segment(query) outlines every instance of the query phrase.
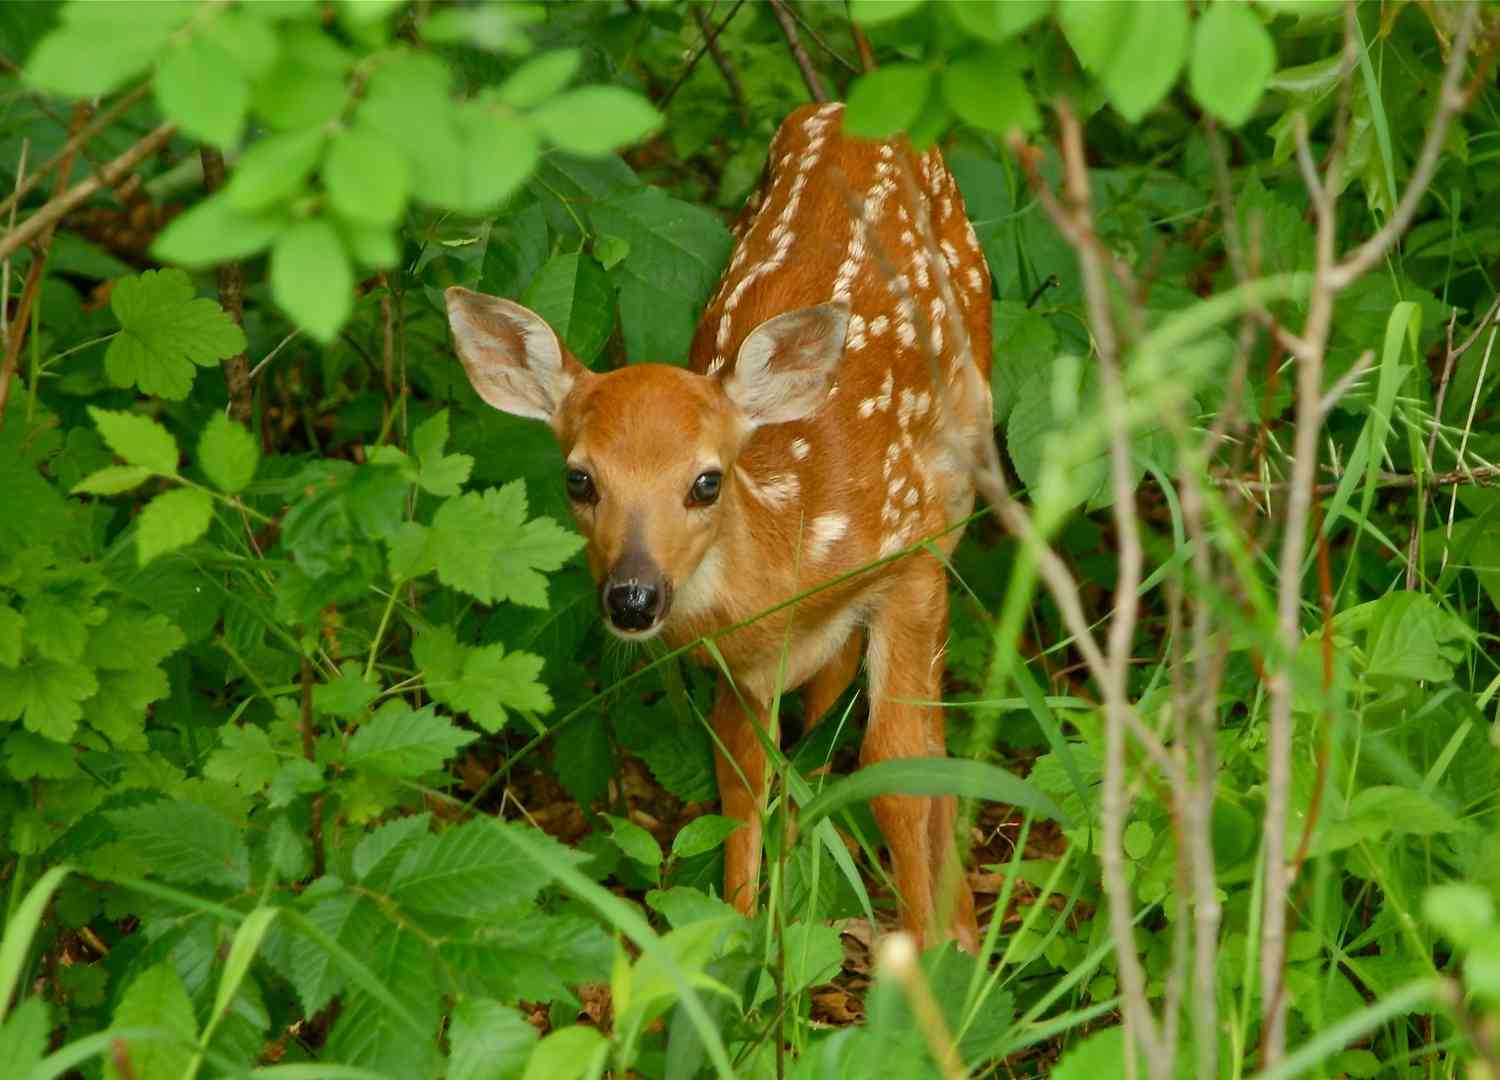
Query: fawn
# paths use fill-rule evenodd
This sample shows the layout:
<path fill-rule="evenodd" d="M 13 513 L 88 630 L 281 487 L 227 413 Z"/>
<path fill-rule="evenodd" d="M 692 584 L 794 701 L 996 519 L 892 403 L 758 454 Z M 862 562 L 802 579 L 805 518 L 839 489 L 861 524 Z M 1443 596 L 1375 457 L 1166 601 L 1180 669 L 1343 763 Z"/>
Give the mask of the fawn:
<path fill-rule="evenodd" d="M 540 316 L 517 304 L 454 286 L 445 295 L 456 350 L 478 395 L 496 409 L 549 422 L 565 455 L 565 479 L 609 629 L 626 640 L 661 636 L 674 648 L 723 630 L 794 596 L 882 559 L 888 560 L 717 639 L 733 681 L 721 674 L 711 721 L 717 736 L 717 777 L 725 814 L 746 822 L 726 842 L 725 897 L 746 914 L 756 907 L 766 776 L 762 727 L 775 691 L 802 688 L 808 725 L 832 706 L 866 658 L 871 693 L 860 763 L 945 754 L 941 693 L 949 608 L 944 565 L 928 550 L 888 559 L 930 536 L 938 550 L 951 553 L 974 502 L 973 448 L 990 436 L 990 275 L 953 179 L 936 148 L 918 156 L 905 140 L 867 141 L 843 136 L 841 104 L 800 107 L 778 129 L 760 186 L 735 225 L 736 250 L 695 336 L 687 368 L 644 362 L 599 375 L 579 365 Z M 971 952 L 978 946 L 973 901 L 955 857 L 956 799 L 890 795 L 874 799 L 875 814 L 889 845 L 905 923 L 921 942 L 955 936 Z"/>

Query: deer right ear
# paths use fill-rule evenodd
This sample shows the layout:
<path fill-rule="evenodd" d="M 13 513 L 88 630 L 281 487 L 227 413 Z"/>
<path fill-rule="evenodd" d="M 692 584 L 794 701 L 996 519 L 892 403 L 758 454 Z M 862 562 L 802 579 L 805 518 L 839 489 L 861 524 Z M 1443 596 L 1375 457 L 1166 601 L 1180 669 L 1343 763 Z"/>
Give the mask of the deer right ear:
<path fill-rule="evenodd" d="M 520 304 L 455 286 L 445 290 L 447 314 L 457 353 L 476 392 L 490 406 L 510 414 L 553 422 L 562 403 L 577 382 L 589 373 L 562 347 L 555 333 L 540 316 Z"/>

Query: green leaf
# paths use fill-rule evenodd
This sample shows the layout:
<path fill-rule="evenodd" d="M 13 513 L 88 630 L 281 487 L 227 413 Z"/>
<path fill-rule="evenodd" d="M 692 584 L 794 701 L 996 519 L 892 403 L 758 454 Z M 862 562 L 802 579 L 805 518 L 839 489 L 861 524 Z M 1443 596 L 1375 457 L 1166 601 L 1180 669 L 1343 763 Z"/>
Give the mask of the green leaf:
<path fill-rule="evenodd" d="M 895 63 L 881 67 L 858 78 L 851 88 L 843 121 L 843 130 L 847 135 L 864 138 L 884 138 L 910 128 L 922 112 L 932 88 L 933 72 L 928 66 L 911 63 Z"/>
<path fill-rule="evenodd" d="M 581 252 L 553 255 L 533 279 L 521 301 L 544 318 L 578 359 L 588 366 L 595 361 L 607 341 L 614 324 L 614 292 L 604 271 L 594 258 Z"/>
<path fill-rule="evenodd" d="M 541 105 L 562 91 L 577 73 L 581 65 L 582 53 L 577 49 L 558 49 L 544 53 L 525 62 L 499 87 L 498 99 L 515 108 L 526 109 Z"/>
<path fill-rule="evenodd" d="M 137 538 L 139 565 L 144 566 L 157 557 L 198 540 L 206 533 L 213 517 L 213 498 L 207 492 L 194 488 L 180 488 L 155 496 L 139 514 Z"/>
<path fill-rule="evenodd" d="M 627 244 L 630 250 L 609 273 L 619 292 L 620 321 L 627 356 L 631 361 L 686 362 L 699 316 L 716 285 L 733 248 L 733 237 L 716 216 L 654 188 L 637 188 L 599 202 L 590 209 L 590 223 L 596 234 L 615 237 Z"/>
<path fill-rule="evenodd" d="M 319 684 L 313 688 L 312 697 L 314 709 L 321 714 L 347 718 L 361 714 L 380 693 L 381 689 L 379 683 L 365 680 L 357 662 L 347 660 L 342 666 L 338 677 L 328 682 Z"/>
<path fill-rule="evenodd" d="M 466 647 L 458 643 L 451 629 L 439 627 L 418 637 L 412 647 L 413 657 L 423 672 L 428 691 L 435 700 L 470 715 L 473 720 L 488 731 L 498 731 L 507 722 L 507 708 L 543 713 L 552 709 L 552 698 L 538 679 L 542 666 L 542 658 L 526 652 L 505 653 L 501 645 Z"/>
<path fill-rule="evenodd" d="M 1367 674 L 1445 683 L 1453 678 L 1456 665 L 1462 662 L 1465 652 L 1463 644 L 1469 636 L 1467 627 L 1445 611 L 1423 592 L 1389 592 L 1376 603 L 1372 613 L 1367 648 Z"/>
<path fill-rule="evenodd" d="M 1247 4 L 1216 3 L 1209 6 L 1198 20 L 1194 33 L 1189 74 L 1189 87 L 1195 100 L 1218 119 L 1232 127 L 1242 125 L 1251 117 L 1276 67 L 1276 49 L 1272 37 L 1256 14 Z"/>
<path fill-rule="evenodd" d="M 638 706 L 619 710 L 613 718 L 618 738 L 623 747 L 646 763 L 652 774 L 663 787 L 684 801 L 698 801 L 713 798 L 717 790 L 712 743 L 701 726 L 682 722 L 662 710 Z"/>
<path fill-rule="evenodd" d="M 659 843 L 648 831 L 627 819 L 608 814 L 601 814 L 602 818 L 609 824 L 611 839 L 626 857 L 639 864 L 646 870 L 652 882 L 656 882 L 663 856 Z"/>
<path fill-rule="evenodd" d="M 1189 30 L 1189 20 L 1184 0 L 1134 0 L 1130 3 L 1114 5 L 1125 10 L 1116 19 L 1115 35 L 1109 45 L 1108 58 L 1100 74 L 1102 85 L 1112 104 L 1129 122 L 1136 123 L 1163 100 L 1174 85 L 1187 57 Z"/>
<path fill-rule="evenodd" d="M 520 855 L 510 833 L 526 827 L 480 818 L 448 829 L 437 836 L 425 835 L 398 869 L 389 893 L 401 905 L 414 911 L 470 919 L 528 904 L 549 881 L 549 875 L 530 860 Z M 571 865 L 585 860 L 584 856 L 538 833 L 530 839 L 546 846 Z"/>
<path fill-rule="evenodd" d="M 285 201 L 303 189 L 306 179 L 322 158 L 326 135 L 320 126 L 266 137 L 253 144 L 239 159 L 222 195 L 227 206 L 244 214 L 255 214 Z"/>
<path fill-rule="evenodd" d="M 1132 821 L 1127 825 L 1123 835 L 1123 848 L 1128 857 L 1138 861 L 1148 856 L 1153 846 L 1154 836 L 1153 829 L 1144 821 Z"/>
<path fill-rule="evenodd" d="M 253 724 L 238 726 L 229 723 L 221 730 L 219 746 L 209 757 L 204 767 L 204 775 L 209 779 L 233 785 L 246 794 L 257 794 L 268 785 L 279 767 L 280 757 L 265 730 Z"/>
<path fill-rule="evenodd" d="M 109 466 L 95 471 L 73 486 L 70 490 L 70 494 L 114 495 L 134 489 L 153 475 L 152 471 L 143 466 Z"/>
<path fill-rule="evenodd" d="M 199 465 L 211 481 L 222 491 L 233 494 L 242 491 L 254 477 L 259 458 L 259 445 L 247 429 L 222 413 L 217 413 L 210 419 L 201 436 L 198 449 Z"/>
<path fill-rule="evenodd" d="M 1430 887 L 1423 896 L 1423 916 L 1458 948 L 1465 949 L 1472 945 L 1482 933 L 1494 925 L 1496 913 L 1494 901 L 1488 890 L 1474 883 L 1455 881 Z"/>
<path fill-rule="evenodd" d="M 89 624 L 94 621 L 87 609 L 80 609 L 75 598 L 64 593 L 44 592 L 32 596 L 28 599 L 25 613 L 28 630 L 28 646 L 37 655 L 60 661 L 76 661 L 82 658 L 89 633 Z"/>
<path fill-rule="evenodd" d="M 105 367 L 111 381 L 120 386 L 136 386 L 143 392 L 177 400 L 186 397 L 194 379 L 194 365 L 207 366 L 244 351 L 246 342 L 243 332 L 215 301 L 196 297 L 190 278 L 182 270 L 164 269 L 117 281 L 111 293 L 111 307 L 121 323 L 121 333 L 112 339 L 105 356 Z"/>
<path fill-rule="evenodd" d="M 598 85 L 582 87 L 551 98 L 530 114 L 537 128 L 549 141 L 565 150 L 588 156 L 603 155 L 619 147 L 639 142 L 660 127 L 662 118 L 656 109 L 639 94 L 615 86 Z"/>
<path fill-rule="evenodd" d="M 268 805 L 273 808 L 289 806 L 300 796 L 319 793 L 326 785 L 323 770 L 318 764 L 301 757 L 293 757 L 283 761 L 272 778 L 266 797 Z"/>
<path fill-rule="evenodd" d="M 80 3 L 61 6 L 62 24 L 38 44 L 28 59 L 25 73 L 28 82 L 38 89 L 76 97 L 91 97 L 108 93 L 146 69 L 167 44 L 168 40 L 197 9 L 196 4 L 182 0 L 124 0 L 102 4 Z"/>
<path fill-rule="evenodd" d="M 690 858 L 719 848 L 733 832 L 745 825 L 740 820 L 713 814 L 706 814 L 695 819 L 678 832 L 672 843 L 672 856 L 677 859 Z"/>
<path fill-rule="evenodd" d="M 27 998 L 8 1016 L 0 1030 L 0 1075 L 17 1077 L 28 1076 L 47 1050 L 51 1026 L 46 1001 L 36 995 Z"/>
<path fill-rule="evenodd" d="M 356 128 L 344 131 L 333 140 L 322 173 L 332 207 L 342 216 L 365 224 L 388 227 L 397 223 L 403 214 L 408 193 L 409 176 L 406 158 L 384 136 Z"/>
<path fill-rule="evenodd" d="M 588 805 L 605 796 L 613 766 L 610 740 L 601 715 L 595 711 L 575 718 L 553 734 L 554 759 L 558 780 L 579 804 Z M 550 655 L 568 655 L 554 652 Z"/>
<path fill-rule="evenodd" d="M 354 279 L 345 251 L 334 227 L 326 221 L 306 221 L 293 226 L 280 235 L 272 252 L 270 277 L 273 295 L 278 305 L 302 328 L 318 341 L 325 344 L 332 342 L 352 311 Z"/>
<path fill-rule="evenodd" d="M 539 608 L 547 607 L 547 587 L 543 572 L 558 569 L 583 546 L 583 539 L 547 518 L 526 519 L 527 507 L 524 482 L 516 479 L 503 487 L 469 493 L 446 500 L 437 512 L 430 528 L 413 523 L 403 525 L 393 551 L 393 566 L 407 578 L 435 569 L 443 584 L 465 591 L 487 604 L 507 600 Z"/>
<path fill-rule="evenodd" d="M 443 452 L 449 437 L 449 413 L 445 408 L 418 426 L 412 433 L 412 448 L 420 464 L 417 481 L 424 490 L 433 495 L 444 496 L 458 495 L 471 473 L 474 462 L 473 456 L 462 454 L 447 455 Z"/>
<path fill-rule="evenodd" d="M 12 778 L 21 782 L 35 778 L 53 780 L 69 780 L 83 775 L 76 761 L 76 751 L 66 742 L 57 742 L 22 729 L 12 728 L 4 742 L 5 764 Z"/>
<path fill-rule="evenodd" d="M 168 881 L 189 884 L 201 883 L 243 889 L 249 884 L 249 853 L 240 829 L 207 806 L 193 802 L 163 799 L 124 810 L 107 811 L 106 815 L 122 839 L 139 853 L 154 874 Z"/>
<path fill-rule="evenodd" d="M 602 1067 L 610 1046 L 608 1040 L 594 1027 L 575 1025 L 550 1032 L 533 1051 L 522 1080 L 575 1080 L 594 1073 Z"/>
<path fill-rule="evenodd" d="M 905 17 L 925 5 L 926 0 L 851 0 L 849 7 L 851 18 L 865 26 L 877 25 Z"/>
<path fill-rule="evenodd" d="M 149 470 L 152 474 L 176 476 L 179 453 L 175 440 L 167 430 L 150 418 L 134 413 L 108 411 L 89 405 L 88 411 L 105 443 L 115 454 L 131 464 Z"/>
<path fill-rule="evenodd" d="M 374 718 L 361 725 L 349 741 L 345 765 L 351 769 L 363 769 L 399 779 L 414 779 L 439 769 L 462 748 L 475 740 L 478 734 L 458 729 L 449 719 L 437 715 L 431 706 L 416 711 L 400 702 L 392 702 L 380 710 Z"/>
<path fill-rule="evenodd" d="M 168 51 L 158 64 L 154 85 L 157 101 L 164 114 L 176 122 L 184 133 L 224 150 L 233 149 L 240 140 L 249 103 L 249 86 L 233 55 L 203 36 L 195 36 L 187 42 Z"/>
<path fill-rule="evenodd" d="M 1044 315 L 1026 308 L 1020 300 L 995 301 L 992 307 L 994 328 L 992 358 L 991 385 L 995 424 L 1003 424 L 1009 416 L 1017 398 L 1017 389 L 1033 371 L 1048 369 L 1058 350 L 1058 338 L 1049 321 Z"/>
<path fill-rule="evenodd" d="M 449 1036 L 452 1051 L 448 1064 L 447 1080 L 519 1080 L 540 1034 L 518 1010 L 490 999 L 465 997 L 457 1003 L 451 1014 Z"/>
<path fill-rule="evenodd" d="M 98 680 L 89 669 L 78 664 L 38 658 L 15 669 L 0 669 L 0 722 L 23 721 L 27 730 L 58 741 L 66 741 L 72 737 L 83 712 L 81 703 L 98 692 Z"/>
<path fill-rule="evenodd" d="M 1068 826 L 1070 821 L 1051 799 L 1031 784 L 996 766 L 973 760 L 949 758 L 919 758 L 887 761 L 863 767 L 855 773 L 826 785 L 814 799 L 803 807 L 799 825 L 805 832 L 819 820 L 848 805 L 884 794 L 939 795 L 951 794 L 1003 802 L 1019 808 L 1029 809 Z"/>
<path fill-rule="evenodd" d="M 950 107 L 964 122 L 1003 135 L 1015 127 L 1027 133 L 1040 127 L 1040 114 L 1022 75 L 1020 57 L 1013 51 L 993 49 L 966 56 L 948 65 L 943 74 L 943 90 Z"/>
<path fill-rule="evenodd" d="M 193 1005 L 171 962 L 163 962 L 141 973 L 126 989 L 113 1013 L 113 1026 L 117 1028 L 156 1028 L 171 1032 L 178 1040 L 133 1040 L 127 1045 L 133 1078 L 185 1076 L 194 1056 L 193 1044 L 197 1037 L 197 1025 Z M 105 1076 L 112 1080 L 123 1080 L 123 1074 L 115 1068 L 113 1056 L 106 1056 Z"/>
<path fill-rule="evenodd" d="M 229 203 L 226 192 L 221 192 L 194 206 L 170 222 L 152 244 L 151 251 L 157 259 L 196 268 L 209 267 L 219 263 L 248 258 L 268 248 L 288 222 L 281 214 L 253 214 L 238 210 Z"/>
<path fill-rule="evenodd" d="M 25 617 L 18 611 L 8 606 L 0 606 L 0 666 L 13 667 L 20 663 L 22 652 L 23 633 L 26 623 Z"/>

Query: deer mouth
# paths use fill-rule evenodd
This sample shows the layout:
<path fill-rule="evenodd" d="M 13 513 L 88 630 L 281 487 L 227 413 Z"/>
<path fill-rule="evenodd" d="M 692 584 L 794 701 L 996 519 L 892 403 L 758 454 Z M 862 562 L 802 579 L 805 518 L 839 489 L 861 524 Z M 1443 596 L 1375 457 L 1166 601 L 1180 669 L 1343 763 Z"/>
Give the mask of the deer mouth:
<path fill-rule="evenodd" d="M 647 640 L 660 632 L 671 607 L 672 591 L 670 583 L 663 579 L 645 580 L 633 577 L 621 580 L 611 576 L 600 589 L 600 601 L 606 627 L 618 638 L 634 641 Z"/>

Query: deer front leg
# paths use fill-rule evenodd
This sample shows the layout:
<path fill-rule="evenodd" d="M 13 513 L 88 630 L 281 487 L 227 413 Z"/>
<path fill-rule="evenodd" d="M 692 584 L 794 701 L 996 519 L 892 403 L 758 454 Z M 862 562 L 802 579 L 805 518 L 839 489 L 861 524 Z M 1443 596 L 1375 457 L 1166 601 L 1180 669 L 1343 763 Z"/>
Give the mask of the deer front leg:
<path fill-rule="evenodd" d="M 743 703 L 724 677 L 720 677 L 711 721 L 716 735 L 715 764 L 723 815 L 746 823 L 729 836 L 725 845 L 724 898 L 743 914 L 752 915 L 757 903 L 759 873 L 762 854 L 761 814 L 764 803 L 766 783 L 766 752 L 756 728 L 764 723 L 765 710 L 760 704 L 747 699 Z"/>
<path fill-rule="evenodd" d="M 861 753 L 861 764 L 915 757 L 941 757 L 945 752 L 941 713 L 942 669 L 941 654 L 947 631 L 947 588 L 941 564 L 927 554 L 912 557 L 894 588 L 887 594 L 869 626 L 870 722 Z M 957 862 L 953 834 L 956 799 L 893 795 L 874 798 L 872 807 L 890 848 L 895 879 L 901 895 L 904 925 L 922 942 L 930 943 L 956 935 L 964 948 L 975 951 L 978 941 L 971 894 Z"/>

